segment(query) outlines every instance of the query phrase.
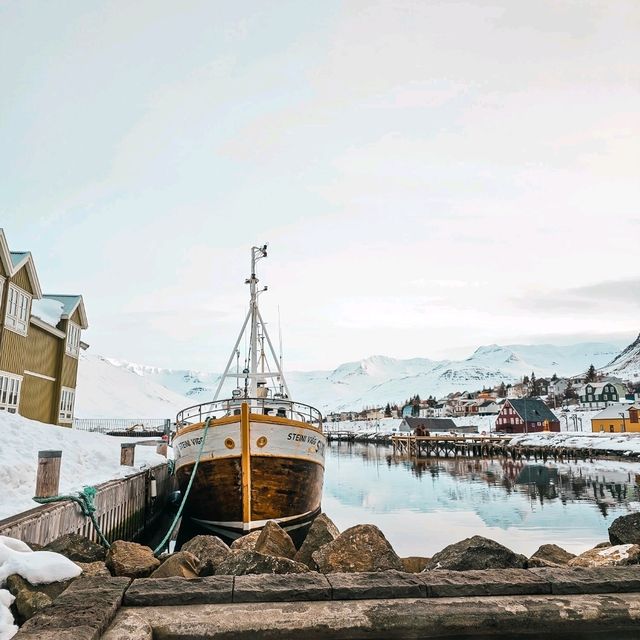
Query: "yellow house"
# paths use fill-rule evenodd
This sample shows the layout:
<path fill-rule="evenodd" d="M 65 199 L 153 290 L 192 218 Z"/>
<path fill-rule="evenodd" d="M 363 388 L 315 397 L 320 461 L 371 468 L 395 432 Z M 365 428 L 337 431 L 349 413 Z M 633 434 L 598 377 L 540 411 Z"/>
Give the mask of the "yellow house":
<path fill-rule="evenodd" d="M 640 404 L 629 405 L 617 403 L 610 406 L 594 416 L 592 420 L 592 432 L 610 432 L 614 433 L 625 432 L 631 432 L 640 433 Z"/>
<path fill-rule="evenodd" d="M 0 412 L 17 413 L 27 418 L 58 425 L 71 426 L 73 420 L 78 364 L 80 350 L 89 347 L 81 339 L 81 334 L 88 326 L 82 295 L 43 294 L 31 252 L 10 251 L 3 230 L 0 228 Z"/>

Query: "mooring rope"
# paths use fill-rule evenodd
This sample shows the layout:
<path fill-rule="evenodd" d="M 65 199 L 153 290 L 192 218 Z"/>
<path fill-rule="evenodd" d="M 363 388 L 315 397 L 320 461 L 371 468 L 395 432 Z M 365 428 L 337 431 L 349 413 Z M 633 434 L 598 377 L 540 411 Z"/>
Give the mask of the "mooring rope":
<path fill-rule="evenodd" d="M 160 543 L 154 551 L 154 555 L 158 555 L 163 549 L 167 542 L 170 538 L 182 514 L 182 512 L 193 483 L 203 450 L 208 430 L 213 417 L 210 417 L 205 420 L 204 430 L 201 444 L 192 470 L 190 479 L 181 502 L 180 506 L 168 531 Z"/>
<path fill-rule="evenodd" d="M 45 498 L 35 497 L 32 499 L 41 504 L 47 504 L 62 501 L 69 500 L 74 502 L 80 506 L 83 515 L 90 518 L 103 546 L 110 549 L 110 544 L 104 535 L 95 515 L 96 508 L 95 503 L 95 498 L 97 491 L 95 487 L 90 486 L 86 486 L 76 495 L 62 495 Z"/>

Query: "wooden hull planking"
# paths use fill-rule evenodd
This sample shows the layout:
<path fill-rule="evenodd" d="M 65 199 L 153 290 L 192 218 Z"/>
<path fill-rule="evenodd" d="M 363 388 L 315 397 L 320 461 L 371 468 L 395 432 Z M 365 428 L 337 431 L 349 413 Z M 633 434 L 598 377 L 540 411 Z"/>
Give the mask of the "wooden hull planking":
<path fill-rule="evenodd" d="M 309 424 L 292 420 L 254 414 L 243 411 L 243 415 L 228 417 L 210 424 L 197 472 L 185 508 L 185 516 L 201 527 L 231 539 L 260 528 L 269 520 L 274 520 L 291 533 L 306 529 L 320 510 L 324 470 L 324 454 L 326 439 L 319 429 Z M 181 490 L 186 490 L 202 439 L 204 422 L 181 429 L 173 440 L 176 454 L 176 474 Z"/>

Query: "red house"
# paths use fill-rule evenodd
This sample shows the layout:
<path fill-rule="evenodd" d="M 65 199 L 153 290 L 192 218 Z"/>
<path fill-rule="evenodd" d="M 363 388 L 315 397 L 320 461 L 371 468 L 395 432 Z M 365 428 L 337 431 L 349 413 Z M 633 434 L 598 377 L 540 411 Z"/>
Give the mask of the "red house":
<path fill-rule="evenodd" d="M 523 398 L 521 399 L 507 399 L 497 417 L 495 431 L 505 433 L 525 433 L 547 431 L 560 432 L 560 421 L 547 406 L 541 400 L 533 398 Z"/>

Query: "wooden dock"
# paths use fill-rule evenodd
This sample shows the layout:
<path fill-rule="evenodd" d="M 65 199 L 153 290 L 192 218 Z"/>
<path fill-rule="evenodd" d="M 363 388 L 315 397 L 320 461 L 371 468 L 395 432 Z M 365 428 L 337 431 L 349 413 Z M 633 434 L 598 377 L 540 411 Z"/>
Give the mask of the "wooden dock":
<path fill-rule="evenodd" d="M 106 537 L 110 542 L 117 539 L 135 540 L 160 517 L 162 509 L 173 486 L 173 477 L 169 473 L 167 464 L 163 464 L 141 471 L 123 479 L 113 480 L 97 485 L 96 506 L 96 518 Z M 27 511 L 0 521 L 0 534 L 19 539 L 29 544 L 46 545 L 64 534 L 73 533 L 82 535 L 98 543 L 98 536 L 90 519 L 82 514 L 80 507 L 72 501 L 65 501 L 37 506 Z M 150 491 L 152 477 L 156 480 L 157 497 L 153 498 Z"/>
<path fill-rule="evenodd" d="M 561 446 L 528 445 L 512 444 L 510 435 L 492 436 L 464 436 L 444 435 L 418 436 L 408 434 L 392 436 L 391 441 L 394 455 L 404 455 L 417 458 L 496 457 L 501 456 L 517 460 L 538 461 L 589 460 L 595 458 L 612 458 L 629 460 L 634 458 L 618 452 L 601 451 L 591 448 L 580 448 Z"/>

